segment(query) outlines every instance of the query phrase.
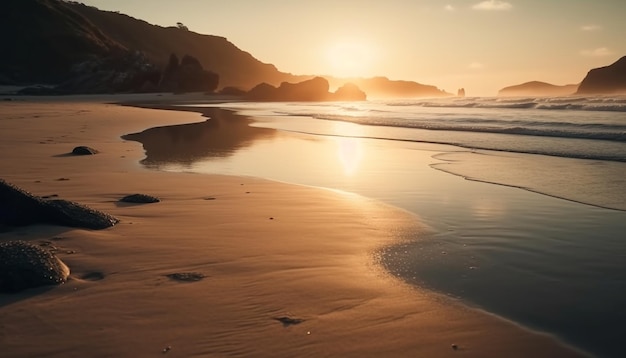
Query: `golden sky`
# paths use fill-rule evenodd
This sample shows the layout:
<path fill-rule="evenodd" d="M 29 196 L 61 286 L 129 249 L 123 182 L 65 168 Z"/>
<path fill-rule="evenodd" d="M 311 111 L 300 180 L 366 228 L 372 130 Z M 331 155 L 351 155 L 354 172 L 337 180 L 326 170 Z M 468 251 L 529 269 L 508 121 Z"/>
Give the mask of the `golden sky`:
<path fill-rule="evenodd" d="M 263 62 L 275 64 L 279 70 L 296 74 L 348 76 L 384 76 L 434 85 L 451 93 L 464 86 L 468 96 L 495 96 L 500 88 L 535 80 L 561 85 L 581 82 L 589 69 L 610 64 L 626 54 L 626 0 L 331 0 L 82 0 L 86 4 L 105 10 L 114 10 L 163 26 L 172 26 L 181 21 L 194 32 L 222 36 Z"/>

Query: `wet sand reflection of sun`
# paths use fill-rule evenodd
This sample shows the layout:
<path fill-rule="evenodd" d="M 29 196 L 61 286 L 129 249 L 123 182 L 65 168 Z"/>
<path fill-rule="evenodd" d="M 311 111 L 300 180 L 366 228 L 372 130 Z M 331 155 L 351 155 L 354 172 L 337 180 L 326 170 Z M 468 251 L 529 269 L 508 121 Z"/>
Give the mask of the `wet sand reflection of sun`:
<path fill-rule="evenodd" d="M 336 122 L 334 126 L 335 132 L 338 136 L 335 139 L 337 143 L 337 156 L 342 167 L 345 175 L 350 176 L 354 175 L 357 171 L 363 158 L 364 152 L 361 138 L 355 138 L 362 135 L 362 128 L 357 124 L 345 122 Z"/>

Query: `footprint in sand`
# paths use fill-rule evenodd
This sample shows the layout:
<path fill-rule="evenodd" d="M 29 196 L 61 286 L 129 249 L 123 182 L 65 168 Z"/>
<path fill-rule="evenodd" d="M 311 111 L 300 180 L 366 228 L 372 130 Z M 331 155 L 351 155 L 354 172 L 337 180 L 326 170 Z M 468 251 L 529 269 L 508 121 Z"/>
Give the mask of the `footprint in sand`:
<path fill-rule="evenodd" d="M 80 278 L 80 279 L 88 281 L 97 281 L 101 280 L 105 278 L 105 276 L 103 272 L 95 271 L 94 272 L 90 272 L 82 275 Z"/>

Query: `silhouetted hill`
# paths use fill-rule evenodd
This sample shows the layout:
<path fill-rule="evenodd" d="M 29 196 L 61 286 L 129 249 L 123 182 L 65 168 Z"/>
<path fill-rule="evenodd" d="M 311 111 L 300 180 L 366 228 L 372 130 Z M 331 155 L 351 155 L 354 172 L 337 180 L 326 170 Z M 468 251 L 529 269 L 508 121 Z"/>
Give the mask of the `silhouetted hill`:
<path fill-rule="evenodd" d="M 220 87 L 228 86 L 239 87 L 248 89 L 261 82 L 276 84 L 290 80 L 298 80 L 296 76 L 278 71 L 274 65 L 263 63 L 256 59 L 250 54 L 240 49 L 223 37 L 200 34 L 173 26 L 169 27 L 160 27 L 132 17 L 114 12 L 102 11 L 96 8 L 74 3 L 74 9 L 87 18 L 111 38 L 125 47 L 143 52 L 149 60 L 161 68 L 165 65 L 169 57 L 173 53 L 179 56 L 190 55 L 198 59 L 204 68 L 217 73 L 220 77 Z"/>
<path fill-rule="evenodd" d="M 578 85 L 576 84 L 572 84 L 560 86 L 538 81 L 532 81 L 521 84 L 507 87 L 502 89 L 498 92 L 498 96 L 565 96 L 574 94 L 576 92 Z"/>
<path fill-rule="evenodd" d="M 182 26 L 163 27 L 154 25 L 117 12 L 105 11 L 73 1 L 51 0 L 4 0 L 0 12 L 0 38 L 3 50 L 0 56 L 0 84 L 34 84 L 38 83 L 57 84 L 56 93 L 83 93 L 151 91 L 175 88 L 182 91 L 180 83 L 175 87 L 170 80 L 180 78 L 180 74 L 164 79 L 172 53 L 179 58 L 190 57 L 198 62 L 200 66 L 194 65 L 195 72 L 207 78 L 208 84 L 194 84 L 193 88 L 212 88 L 215 79 L 211 73 L 217 74 L 218 88 L 228 88 L 230 92 L 250 89 L 260 83 L 278 86 L 284 82 L 294 83 L 312 79 L 313 75 L 295 75 L 279 71 L 274 65 L 263 63 L 240 49 L 223 37 L 198 34 Z M 450 95 L 432 86 L 409 81 L 392 81 L 384 77 L 344 79 L 327 77 L 333 88 L 338 88 L 350 81 L 372 97 L 417 97 Z M 31 93 L 37 93 L 41 89 L 34 88 Z"/>
<path fill-rule="evenodd" d="M 338 87 L 347 82 L 354 84 L 368 95 L 368 98 L 402 97 L 400 98 L 421 97 L 430 97 L 453 96 L 451 94 L 439 89 L 434 86 L 421 84 L 413 81 L 395 80 L 391 80 L 385 77 L 359 78 L 339 78 L 326 76 L 332 87 Z"/>
<path fill-rule="evenodd" d="M 624 56 L 611 65 L 599 68 L 591 69 L 581 83 L 576 94 L 622 94 L 626 93 L 626 56 Z"/>
<path fill-rule="evenodd" d="M 260 62 L 247 52 L 242 51 L 223 37 L 203 35 L 176 27 L 161 27 L 115 12 L 102 11 L 79 3 L 56 0 L 4 0 L 0 18 L 0 31 L 4 53 L 0 58 L 0 79 L 5 78 L 5 82 L 32 83 L 58 83 L 68 78 L 74 65 L 84 61 L 113 56 L 121 56 L 130 52 L 141 52 L 147 61 L 160 69 L 164 68 L 172 52 L 180 57 L 189 55 L 199 60 L 204 68 L 219 75 L 221 87 L 230 86 L 250 88 L 261 82 L 278 84 L 284 81 L 303 79 L 277 70 L 273 65 Z"/>
<path fill-rule="evenodd" d="M 106 35 L 92 23 L 75 10 L 74 5 L 58 1 L 16 0 L 4 0 L 0 13 L 0 34 L 2 41 L 2 55 L 0 55 L 0 76 L 18 83 L 30 83 L 39 82 L 52 83 L 60 81 L 69 71 L 72 65 L 93 56 L 106 56 L 123 52 L 124 48 Z"/>

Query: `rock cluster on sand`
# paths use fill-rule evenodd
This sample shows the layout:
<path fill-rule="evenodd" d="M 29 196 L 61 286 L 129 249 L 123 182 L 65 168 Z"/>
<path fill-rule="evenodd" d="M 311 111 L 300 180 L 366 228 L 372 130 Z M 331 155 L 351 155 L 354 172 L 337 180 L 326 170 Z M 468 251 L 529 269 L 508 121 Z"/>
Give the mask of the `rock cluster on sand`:
<path fill-rule="evenodd" d="M 0 179 L 0 225 L 19 226 L 40 223 L 45 223 L 73 227 L 92 229 L 105 229 L 116 224 L 120 221 L 112 216 L 77 203 L 65 200 L 45 200 Z"/>
<path fill-rule="evenodd" d="M 0 293 L 12 293 L 35 287 L 60 284 L 65 282 L 69 274 L 69 269 L 63 262 L 50 252 L 40 247 L 21 241 L 9 241 L 7 242 L 0 242 Z"/>

